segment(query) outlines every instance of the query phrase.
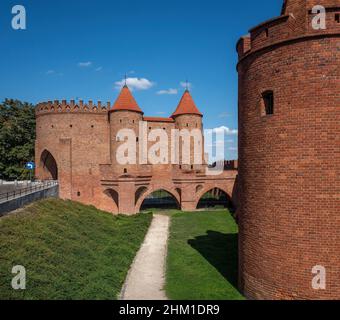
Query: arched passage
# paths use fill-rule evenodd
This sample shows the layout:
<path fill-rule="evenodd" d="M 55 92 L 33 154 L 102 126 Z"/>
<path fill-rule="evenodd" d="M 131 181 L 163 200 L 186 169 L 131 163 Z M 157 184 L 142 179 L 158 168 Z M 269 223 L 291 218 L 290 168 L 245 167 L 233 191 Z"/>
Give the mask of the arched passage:
<path fill-rule="evenodd" d="M 149 209 L 153 208 L 166 209 L 180 209 L 180 203 L 179 205 L 180 200 L 179 196 L 176 191 L 174 192 L 170 190 L 161 188 L 159 189 L 151 190 L 142 194 L 136 204 L 136 212 L 138 212 Z"/>
<path fill-rule="evenodd" d="M 40 166 L 42 173 L 42 180 L 58 180 L 58 168 L 57 163 L 55 159 L 51 153 L 47 150 L 45 149 L 42 153 L 40 159 Z"/>
<path fill-rule="evenodd" d="M 104 192 L 108 199 L 109 197 L 109 202 L 106 202 L 107 210 L 111 212 L 118 212 L 119 204 L 119 196 L 117 191 L 113 189 L 106 189 Z M 112 209 L 111 207 L 112 205 Z"/>
<path fill-rule="evenodd" d="M 136 205 L 138 201 L 147 191 L 147 187 L 143 186 L 141 187 L 139 187 L 135 193 L 135 203 Z"/>
<path fill-rule="evenodd" d="M 231 208 L 233 207 L 231 198 L 228 193 L 224 190 L 220 189 L 222 188 L 214 187 L 216 188 L 211 188 L 207 190 L 202 191 L 198 197 L 196 209 L 208 208 L 219 207 L 227 208 Z"/>

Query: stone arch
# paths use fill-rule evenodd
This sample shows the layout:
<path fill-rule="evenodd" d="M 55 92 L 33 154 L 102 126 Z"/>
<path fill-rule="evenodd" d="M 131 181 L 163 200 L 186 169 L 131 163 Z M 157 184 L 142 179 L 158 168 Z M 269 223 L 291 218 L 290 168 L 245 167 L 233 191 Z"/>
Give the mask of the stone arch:
<path fill-rule="evenodd" d="M 228 205 L 232 207 L 233 205 L 232 200 L 232 196 L 231 191 L 227 188 L 223 186 L 215 185 L 217 186 L 208 186 L 199 191 L 196 197 L 195 209 L 196 208 L 198 208 L 199 203 L 203 196 L 211 191 L 216 190 L 218 190 L 227 196 L 229 203 Z"/>
<path fill-rule="evenodd" d="M 165 187 L 154 187 L 144 192 L 139 198 L 136 203 L 136 212 L 140 212 L 140 209 L 145 199 L 153 193 L 157 191 L 163 190 L 164 191 L 168 193 L 175 199 L 179 209 L 180 207 L 180 195 L 179 195 L 177 190 L 176 189 L 172 189 Z"/>
<path fill-rule="evenodd" d="M 198 193 L 203 189 L 203 185 L 197 185 L 196 188 L 196 193 Z"/>
<path fill-rule="evenodd" d="M 112 199 L 112 202 L 108 202 L 108 207 L 109 211 L 114 212 L 118 212 L 119 206 L 119 195 L 117 191 L 112 188 L 109 188 L 105 190 L 104 191 L 103 193 L 107 196 L 105 197 L 109 198 L 111 201 Z M 113 203 L 113 206 L 112 211 L 110 207 Z"/>
<path fill-rule="evenodd" d="M 142 195 L 143 197 L 143 194 L 147 192 L 147 190 L 148 190 L 146 186 L 142 186 L 138 188 L 135 193 L 135 206 Z"/>
<path fill-rule="evenodd" d="M 52 154 L 46 149 L 41 153 L 40 160 L 41 178 L 43 180 L 58 180 L 58 167 L 57 162 Z"/>

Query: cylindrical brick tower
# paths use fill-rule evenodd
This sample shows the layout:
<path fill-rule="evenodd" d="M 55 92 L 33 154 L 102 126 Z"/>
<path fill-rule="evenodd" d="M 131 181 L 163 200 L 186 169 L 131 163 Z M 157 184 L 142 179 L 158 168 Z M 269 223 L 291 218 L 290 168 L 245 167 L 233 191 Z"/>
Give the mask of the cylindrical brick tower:
<path fill-rule="evenodd" d="M 138 175 L 138 161 L 139 125 L 143 118 L 143 113 L 131 93 L 126 84 L 122 89 L 112 108 L 109 112 L 110 122 L 111 156 L 111 162 L 113 165 L 113 169 L 116 175 Z M 136 141 L 130 141 L 131 145 L 135 148 L 134 156 L 137 158 L 131 159 L 132 163 L 128 163 L 124 165 L 117 160 L 117 150 L 122 144 L 126 144 L 126 140 L 118 135 L 121 134 L 126 134 L 125 130 L 130 130 L 134 131 Z"/>
<path fill-rule="evenodd" d="M 340 101 L 340 0 L 288 0 L 284 2 L 281 16 L 270 20 L 250 30 L 250 35 L 241 38 L 237 45 L 239 82 L 239 186 L 240 196 L 239 219 L 240 234 L 239 238 L 240 288 L 248 299 L 340 299 Z M 321 9 L 319 5 L 325 7 L 325 21 Z"/>
<path fill-rule="evenodd" d="M 202 119 L 203 115 L 196 106 L 194 101 L 188 89 L 186 89 L 175 111 L 172 115 L 172 117 L 175 121 L 177 130 L 188 130 L 188 132 L 192 134 L 197 130 L 196 132 L 199 133 L 201 141 L 201 147 L 203 148 L 204 143 L 203 136 L 203 126 Z M 188 147 L 180 141 L 179 147 L 179 158 L 180 168 L 186 171 L 202 170 L 204 159 L 200 158 L 204 157 L 204 150 L 197 147 L 191 139 L 190 148 L 190 160 L 189 157 L 189 152 L 186 160 L 184 156 L 183 157 L 184 153 L 182 149 Z M 197 161 L 198 158 L 202 161 Z"/>

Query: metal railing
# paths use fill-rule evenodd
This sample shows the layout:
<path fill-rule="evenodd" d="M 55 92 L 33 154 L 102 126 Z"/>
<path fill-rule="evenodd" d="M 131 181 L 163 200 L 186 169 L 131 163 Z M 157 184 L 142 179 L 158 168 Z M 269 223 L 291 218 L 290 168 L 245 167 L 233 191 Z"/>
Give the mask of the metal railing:
<path fill-rule="evenodd" d="M 25 188 L 20 188 L 16 190 L 11 191 L 0 194 L 0 202 L 5 202 L 19 197 L 39 191 L 51 188 L 52 187 L 58 185 L 58 181 L 50 180 L 49 181 L 35 182 L 35 184 Z"/>

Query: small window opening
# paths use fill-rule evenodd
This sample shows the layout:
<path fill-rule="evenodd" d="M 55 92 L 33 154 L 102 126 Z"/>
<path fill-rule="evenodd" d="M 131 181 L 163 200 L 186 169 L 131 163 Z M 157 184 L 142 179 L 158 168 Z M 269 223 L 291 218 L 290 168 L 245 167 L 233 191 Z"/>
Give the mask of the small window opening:
<path fill-rule="evenodd" d="M 81 194 L 78 190 L 77 195 L 79 198 Z"/>
<path fill-rule="evenodd" d="M 74 127 L 72 126 L 74 125 L 70 124 L 70 128 Z"/>
<path fill-rule="evenodd" d="M 262 94 L 262 95 L 264 106 L 266 116 L 267 115 L 273 115 L 274 113 L 274 96 L 273 91 L 267 91 Z"/>
<path fill-rule="evenodd" d="M 265 30 L 265 35 L 268 39 L 269 35 L 269 30 L 267 27 Z"/>
<path fill-rule="evenodd" d="M 94 125 L 91 125 L 91 128 L 94 128 Z"/>
<path fill-rule="evenodd" d="M 338 13 L 336 14 L 335 15 L 335 21 L 338 23 L 340 23 L 340 14 Z"/>
<path fill-rule="evenodd" d="M 124 168 L 124 174 L 127 174 L 127 170 L 128 169 Z"/>
<path fill-rule="evenodd" d="M 136 137 L 136 142 L 139 142 L 139 137 Z"/>

